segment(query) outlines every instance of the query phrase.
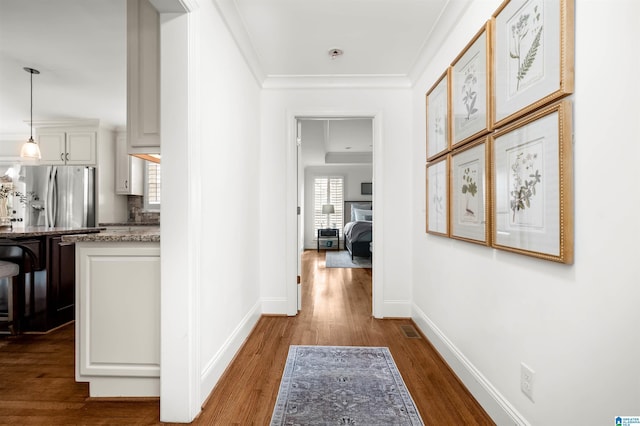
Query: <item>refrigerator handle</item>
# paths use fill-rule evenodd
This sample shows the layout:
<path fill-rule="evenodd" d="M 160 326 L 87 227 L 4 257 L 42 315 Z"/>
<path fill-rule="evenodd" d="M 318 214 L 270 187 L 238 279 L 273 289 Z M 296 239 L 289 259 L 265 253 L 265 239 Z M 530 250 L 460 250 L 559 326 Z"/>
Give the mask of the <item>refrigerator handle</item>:
<path fill-rule="evenodd" d="M 56 181 L 57 167 L 51 165 L 48 175 L 47 190 L 45 215 L 46 213 L 46 221 L 45 225 L 48 227 L 54 227 L 55 223 L 55 219 L 57 214 L 57 185 Z"/>
<path fill-rule="evenodd" d="M 50 217 L 51 204 L 50 199 L 50 183 L 51 179 L 52 167 L 48 165 L 47 169 L 46 180 L 44 187 L 44 216 L 45 224 L 44 222 L 45 227 L 49 227 Z"/>

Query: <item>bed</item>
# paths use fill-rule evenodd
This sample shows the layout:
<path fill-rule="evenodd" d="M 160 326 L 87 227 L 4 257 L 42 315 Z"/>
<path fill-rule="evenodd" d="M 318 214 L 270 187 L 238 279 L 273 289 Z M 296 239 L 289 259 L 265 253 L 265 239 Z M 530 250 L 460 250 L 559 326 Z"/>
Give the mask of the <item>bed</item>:
<path fill-rule="evenodd" d="M 372 202 L 366 201 L 345 201 L 343 213 L 345 226 L 343 232 L 345 248 L 349 251 L 352 259 L 356 256 L 363 257 L 367 257 L 371 256 L 370 245 L 372 241 L 372 223 L 373 219 L 372 206 Z"/>

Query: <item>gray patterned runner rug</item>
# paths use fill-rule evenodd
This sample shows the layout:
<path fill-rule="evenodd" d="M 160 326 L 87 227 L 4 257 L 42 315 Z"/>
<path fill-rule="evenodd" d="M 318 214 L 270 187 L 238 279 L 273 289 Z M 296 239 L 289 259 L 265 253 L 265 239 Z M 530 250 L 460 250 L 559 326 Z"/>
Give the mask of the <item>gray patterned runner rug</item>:
<path fill-rule="evenodd" d="M 387 347 L 313 346 L 297 346 L 291 345 L 271 421 L 271 425 L 349 425 L 355 426 L 394 425 L 423 425 L 421 418 Z"/>

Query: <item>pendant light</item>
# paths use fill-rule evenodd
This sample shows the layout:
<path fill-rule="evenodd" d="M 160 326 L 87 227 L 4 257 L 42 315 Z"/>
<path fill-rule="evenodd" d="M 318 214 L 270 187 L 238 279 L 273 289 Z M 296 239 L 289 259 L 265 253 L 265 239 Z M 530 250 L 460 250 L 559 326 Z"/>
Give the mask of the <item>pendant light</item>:
<path fill-rule="evenodd" d="M 41 74 L 38 70 L 28 67 L 24 67 L 25 71 L 30 73 L 31 89 L 30 127 L 31 129 L 30 138 L 22 147 L 20 156 L 24 158 L 37 159 L 41 159 L 41 153 L 38 144 L 34 141 L 33 136 L 33 74 Z"/>

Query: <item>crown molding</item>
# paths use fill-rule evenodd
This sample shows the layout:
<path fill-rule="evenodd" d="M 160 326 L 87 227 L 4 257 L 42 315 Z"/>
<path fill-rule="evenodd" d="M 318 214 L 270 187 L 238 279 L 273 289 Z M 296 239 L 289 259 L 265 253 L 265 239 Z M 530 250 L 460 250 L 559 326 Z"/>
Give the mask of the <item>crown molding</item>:
<path fill-rule="evenodd" d="M 462 14 L 466 11 L 471 4 L 473 0 L 449 0 L 447 4 L 440 14 L 428 37 L 426 38 L 422 48 L 408 75 L 411 82 L 412 86 L 417 82 L 429 63 L 438 51 L 451 30 L 457 23 Z"/>
<path fill-rule="evenodd" d="M 43 120 L 33 121 L 33 128 L 64 128 L 89 127 L 96 128 L 100 127 L 100 119 L 62 119 L 60 120 Z"/>
<path fill-rule="evenodd" d="M 265 75 L 261 68 L 259 59 L 254 46 L 249 36 L 244 23 L 241 17 L 234 0 L 215 0 L 214 3 L 221 17 L 255 79 L 260 87 L 265 79 Z"/>
<path fill-rule="evenodd" d="M 295 76 L 268 76 L 264 81 L 262 85 L 263 89 L 325 89 L 329 88 L 346 89 L 354 88 L 363 89 L 399 89 L 410 88 L 412 84 L 410 79 L 404 75 L 334 75 L 330 76 L 318 75 L 299 75 Z"/>
<path fill-rule="evenodd" d="M 198 0 L 149 0 L 159 13 L 189 13 L 193 11 L 198 8 Z"/>

